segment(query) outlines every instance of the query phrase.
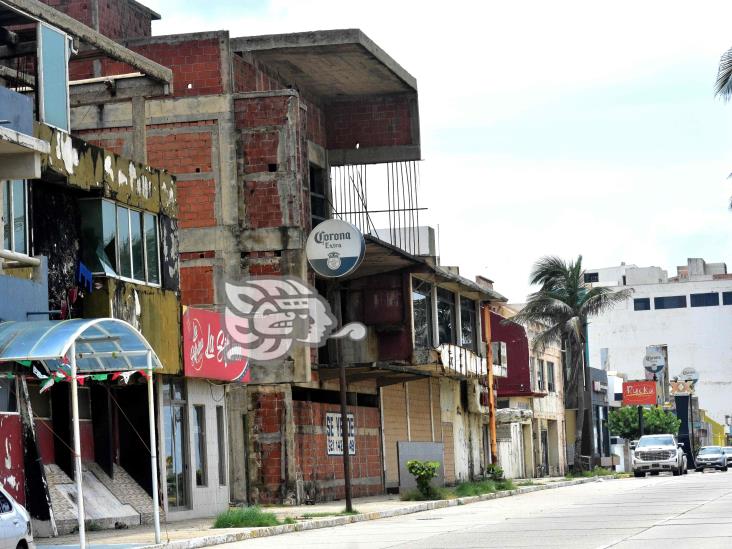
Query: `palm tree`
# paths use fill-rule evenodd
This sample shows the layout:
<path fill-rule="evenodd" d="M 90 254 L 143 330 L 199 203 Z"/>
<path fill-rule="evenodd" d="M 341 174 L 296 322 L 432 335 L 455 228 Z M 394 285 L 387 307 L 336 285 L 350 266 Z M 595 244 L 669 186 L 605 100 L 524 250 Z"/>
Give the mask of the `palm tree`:
<path fill-rule="evenodd" d="M 605 287 L 593 287 L 585 282 L 581 255 L 574 261 L 567 262 L 557 257 L 547 256 L 538 260 L 533 267 L 530 277 L 531 284 L 540 286 L 539 290 L 529 295 L 527 303 L 521 311 L 510 320 L 526 325 L 536 323 L 545 327 L 533 340 L 534 353 L 542 353 L 550 343 L 560 344 L 565 352 L 565 366 L 562 371 L 565 378 L 565 398 L 570 395 L 576 396 L 577 412 L 575 431 L 574 469 L 581 469 L 582 436 L 587 406 L 586 397 L 589 378 L 588 364 L 585 359 L 587 351 L 586 330 L 588 319 L 610 309 L 628 298 L 632 291 L 628 289 L 616 291 Z"/>
<path fill-rule="evenodd" d="M 718 96 L 727 101 L 732 97 L 732 47 L 722 55 L 720 59 L 717 78 L 715 85 L 715 96 Z"/>

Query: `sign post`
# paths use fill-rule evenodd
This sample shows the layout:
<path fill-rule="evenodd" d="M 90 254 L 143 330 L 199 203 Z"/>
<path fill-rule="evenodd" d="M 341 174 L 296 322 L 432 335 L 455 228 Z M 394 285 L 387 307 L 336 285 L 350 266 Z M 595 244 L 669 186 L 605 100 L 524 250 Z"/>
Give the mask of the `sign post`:
<path fill-rule="evenodd" d="M 329 279 L 334 279 L 348 275 L 357 269 L 363 259 L 365 252 L 365 242 L 363 236 L 356 227 L 342 220 L 329 219 L 316 226 L 309 235 L 306 245 L 306 254 L 309 264 L 317 274 Z M 346 366 L 340 354 L 341 340 L 335 339 L 336 357 L 339 363 L 339 384 L 343 466 L 344 470 L 344 484 L 346 503 L 346 512 L 352 512 L 352 495 L 349 441 L 349 425 L 347 409 L 347 389 Z M 340 290 L 335 280 L 330 280 L 328 291 L 332 300 L 333 312 L 340 326 L 342 324 L 342 314 Z"/>

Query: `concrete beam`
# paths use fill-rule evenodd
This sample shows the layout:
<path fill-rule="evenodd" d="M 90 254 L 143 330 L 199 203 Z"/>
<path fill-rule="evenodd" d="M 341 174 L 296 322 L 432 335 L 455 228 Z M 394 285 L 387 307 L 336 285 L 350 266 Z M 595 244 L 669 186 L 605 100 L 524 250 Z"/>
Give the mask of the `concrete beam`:
<path fill-rule="evenodd" d="M 165 96 L 169 91 L 168 84 L 147 77 L 139 73 L 131 75 L 104 77 L 69 82 L 71 107 L 105 104 L 117 101 L 127 101 L 133 98 L 144 98 Z"/>
<path fill-rule="evenodd" d="M 357 149 L 334 149 L 328 150 L 328 159 L 331 166 L 343 166 L 361 164 L 375 164 L 391 162 L 410 161 L 421 160 L 421 149 L 419 145 L 405 145 L 401 146 L 375 147 L 365 147 Z"/>
<path fill-rule="evenodd" d="M 0 27 L 0 43 L 11 45 L 16 45 L 19 43 L 19 39 L 18 34 L 9 30 L 4 27 Z"/>
<path fill-rule="evenodd" d="M 10 59 L 29 55 L 33 55 L 37 53 L 36 41 L 32 42 L 27 42 L 17 43 L 16 45 L 8 46 L 0 46 L 0 59 Z"/>
<path fill-rule="evenodd" d="M 152 78 L 167 83 L 171 83 L 173 78 L 172 70 L 150 60 L 143 56 L 132 51 L 65 14 L 56 10 L 37 0 L 0 0 L 0 3 L 20 12 L 30 15 L 50 24 L 79 39 L 89 45 L 97 48 L 113 59 L 127 64 Z"/>

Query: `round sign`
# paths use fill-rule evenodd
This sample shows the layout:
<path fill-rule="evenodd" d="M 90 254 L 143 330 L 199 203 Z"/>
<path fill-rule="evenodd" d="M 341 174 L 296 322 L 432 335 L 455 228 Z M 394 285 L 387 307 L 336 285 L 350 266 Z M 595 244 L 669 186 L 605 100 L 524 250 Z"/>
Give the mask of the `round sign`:
<path fill-rule="evenodd" d="M 664 369 L 665 365 L 665 356 L 661 351 L 653 349 L 649 349 L 646 351 L 646 355 L 643 361 L 644 368 L 648 371 L 652 373 L 659 373 Z"/>
<path fill-rule="evenodd" d="M 363 259 L 365 252 L 365 242 L 362 234 L 356 227 L 342 220 L 332 219 L 322 222 L 314 228 L 307 239 L 306 248 L 306 255 L 309 263 L 316 272 L 322 276 L 330 278 L 342 277 L 351 273 L 359 266 Z"/>
<path fill-rule="evenodd" d="M 683 369 L 679 377 L 680 380 L 689 381 L 695 384 L 699 379 L 699 374 L 693 367 L 688 367 Z"/>

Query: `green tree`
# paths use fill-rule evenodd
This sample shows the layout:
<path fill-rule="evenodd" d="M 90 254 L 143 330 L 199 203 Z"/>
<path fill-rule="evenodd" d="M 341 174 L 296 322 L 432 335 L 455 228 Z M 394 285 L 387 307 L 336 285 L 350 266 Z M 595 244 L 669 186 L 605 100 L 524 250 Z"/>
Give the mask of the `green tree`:
<path fill-rule="evenodd" d="M 681 422 L 673 412 L 667 411 L 659 407 L 643 408 L 644 428 L 644 434 L 664 434 L 668 433 L 677 435 Z M 609 418 L 609 428 L 611 435 L 618 436 L 628 439 L 635 439 L 639 438 L 640 434 L 637 409 L 635 406 L 627 406 L 619 409 L 611 411 Z"/>
<path fill-rule="evenodd" d="M 577 416 L 575 424 L 575 469 L 581 469 L 582 436 L 586 412 L 588 406 L 590 377 L 585 358 L 587 350 L 586 331 L 588 319 L 609 310 L 618 303 L 626 300 L 632 291 L 626 289 L 617 291 L 604 287 L 594 287 L 584 282 L 581 254 L 576 260 L 567 262 L 557 257 L 549 256 L 539 259 L 533 267 L 530 277 L 531 285 L 539 285 L 539 290 L 529 295 L 526 306 L 511 320 L 526 325 L 534 323 L 547 327 L 534 338 L 533 345 L 535 353 L 540 353 L 551 343 L 561 344 L 565 354 L 565 366 L 562 370 L 565 378 L 565 397 L 576 396 Z"/>

